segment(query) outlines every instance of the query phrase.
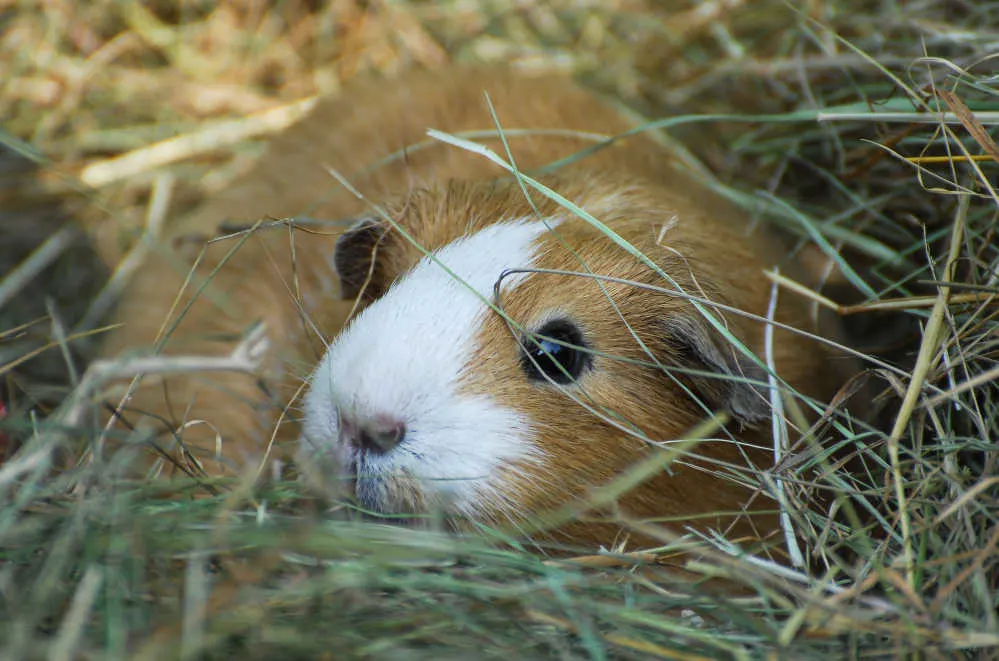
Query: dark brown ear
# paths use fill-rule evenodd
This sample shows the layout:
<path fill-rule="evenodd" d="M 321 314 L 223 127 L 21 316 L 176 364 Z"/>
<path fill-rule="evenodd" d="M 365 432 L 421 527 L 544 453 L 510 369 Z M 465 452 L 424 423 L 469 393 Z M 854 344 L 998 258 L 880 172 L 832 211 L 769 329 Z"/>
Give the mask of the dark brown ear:
<path fill-rule="evenodd" d="M 689 373 L 679 376 L 713 410 L 724 410 L 742 425 L 754 426 L 770 419 L 771 414 L 766 384 L 768 379 L 765 370 L 747 357 L 717 332 L 696 311 L 690 316 L 678 316 L 666 322 L 667 341 L 672 364 L 701 374 Z"/>
<path fill-rule="evenodd" d="M 381 254 L 386 248 L 389 229 L 384 222 L 374 218 L 363 218 L 350 227 L 337 241 L 334 252 L 334 266 L 341 284 L 341 294 L 344 299 L 361 298 L 368 301 L 376 299 L 382 295 L 390 283 L 388 276 L 381 264 L 384 260 Z"/>

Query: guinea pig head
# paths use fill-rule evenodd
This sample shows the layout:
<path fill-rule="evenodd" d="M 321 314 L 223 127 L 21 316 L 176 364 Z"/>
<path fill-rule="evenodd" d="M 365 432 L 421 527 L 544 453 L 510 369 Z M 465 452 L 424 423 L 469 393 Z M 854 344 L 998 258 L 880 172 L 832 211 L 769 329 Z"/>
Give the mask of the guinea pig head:
<path fill-rule="evenodd" d="M 714 412 L 725 411 L 731 423 L 712 440 L 700 443 L 662 473 L 621 498 L 620 507 L 633 515 L 694 521 L 718 511 L 738 511 L 754 501 L 754 490 L 732 477 L 764 463 L 770 416 L 765 370 L 730 343 L 731 336 L 762 357 L 763 324 L 730 313 L 734 308 L 765 315 L 771 291 L 761 271 L 768 265 L 752 242 L 728 225 L 673 196 L 617 181 L 551 181 L 555 187 L 642 252 L 655 266 L 630 253 L 589 223 L 541 196 L 529 201 L 517 184 L 455 182 L 414 192 L 387 212 L 393 224 L 374 218 L 361 221 L 339 239 L 335 260 L 345 297 L 358 297 L 360 311 L 334 340 L 312 375 L 304 404 L 302 450 L 308 456 L 329 458 L 363 507 L 377 512 L 409 514 L 437 509 L 455 517 L 516 526 L 532 516 L 584 499 L 589 492 L 670 444 Z M 780 333 L 773 352 L 779 375 L 812 396 L 828 396 L 813 375 L 821 371 L 823 351 L 790 333 Z M 778 306 L 778 321 L 800 322 L 797 307 Z M 752 507 L 772 506 L 761 496 Z"/>

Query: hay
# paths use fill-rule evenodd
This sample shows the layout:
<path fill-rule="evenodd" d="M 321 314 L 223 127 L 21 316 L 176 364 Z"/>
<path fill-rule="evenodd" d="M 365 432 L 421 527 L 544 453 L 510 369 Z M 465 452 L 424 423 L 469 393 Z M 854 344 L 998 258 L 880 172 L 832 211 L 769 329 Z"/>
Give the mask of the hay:
<path fill-rule="evenodd" d="M 46 3 L 0 2 L 0 157 L 39 187 L 0 188 L 1 375 L 0 456 L 24 442 L 17 455 L 0 465 L 0 654 L 4 658 L 436 658 L 857 658 L 899 656 L 993 658 L 999 648 L 999 395 L 998 387 L 999 197 L 996 193 L 999 24 L 989 3 L 909 2 L 681 2 L 566 0 L 399 2 L 131 2 L 54 0 Z M 297 481 L 128 482 L 86 460 L 63 472 L 51 469 L 99 437 L 105 417 L 88 405 L 93 383 L 80 378 L 88 335 L 109 298 L 68 285 L 106 281 L 93 255 L 70 263 L 58 229 L 66 215 L 79 217 L 105 261 L 119 262 L 159 217 L 182 212 L 230 182 L 258 153 L 260 139 L 288 124 L 319 94 L 334 93 L 356 75 L 485 60 L 570 71 L 659 123 L 717 177 L 712 185 L 766 222 L 776 222 L 818 249 L 834 266 L 830 288 L 810 293 L 774 273 L 788 295 L 807 295 L 840 312 L 871 363 L 884 424 L 880 430 L 841 424 L 823 430 L 823 441 L 857 451 L 860 469 L 847 474 L 822 451 L 807 451 L 780 473 L 796 503 L 808 486 L 834 495 L 825 514 L 793 507 L 793 521 L 811 570 L 742 555 L 730 540 L 663 537 L 664 554 L 608 554 L 584 548 L 571 560 L 549 560 L 532 548 L 490 545 L 487 539 L 321 518 Z M 741 597 L 710 590 L 710 578 L 725 578 L 748 588 Z M 695 544 L 700 558 L 677 569 L 675 551 Z M 24 164 L 40 161 L 38 177 Z"/>

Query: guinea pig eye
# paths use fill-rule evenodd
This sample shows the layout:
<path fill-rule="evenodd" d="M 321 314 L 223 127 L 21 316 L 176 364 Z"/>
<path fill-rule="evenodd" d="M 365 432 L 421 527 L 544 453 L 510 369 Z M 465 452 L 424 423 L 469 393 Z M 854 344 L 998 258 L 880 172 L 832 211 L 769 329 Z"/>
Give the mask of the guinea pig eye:
<path fill-rule="evenodd" d="M 571 321 L 560 319 L 548 323 L 539 330 L 525 337 L 522 342 L 522 365 L 529 379 L 537 381 L 553 381 L 559 384 L 566 384 L 576 380 L 589 363 L 590 357 L 584 346 L 581 332 Z"/>

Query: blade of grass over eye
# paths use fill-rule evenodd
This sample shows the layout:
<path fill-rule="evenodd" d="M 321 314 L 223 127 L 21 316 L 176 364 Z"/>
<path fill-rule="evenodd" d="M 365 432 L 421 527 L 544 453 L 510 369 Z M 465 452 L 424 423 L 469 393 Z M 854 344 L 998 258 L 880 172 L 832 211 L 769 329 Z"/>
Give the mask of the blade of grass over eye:
<path fill-rule="evenodd" d="M 485 93 L 485 100 L 505 153 L 521 192 L 528 201 L 532 209 L 545 225 L 549 231 L 572 256 L 587 273 L 592 273 L 588 264 L 569 243 L 564 240 L 555 227 L 551 227 L 550 220 L 541 215 L 528 191 L 512 153 L 506 134 L 500 122 L 488 93 Z M 603 280 L 594 279 L 599 288 L 604 299 L 613 310 L 621 324 L 626 327 L 632 338 L 646 356 L 664 372 L 668 371 L 655 354 L 647 346 L 644 340 L 634 330 L 630 322 L 622 312 L 618 304 L 607 290 Z M 589 410 L 603 409 L 591 400 L 583 404 L 576 395 L 572 393 L 571 398 Z M 685 384 L 680 383 L 681 388 L 694 400 L 699 400 Z M 496 300 L 498 305 L 501 281 L 497 279 Z M 567 377 L 571 376 L 560 363 L 556 362 L 561 372 Z M 712 413 L 707 406 L 701 405 L 705 414 Z M 580 389 L 582 396 L 589 397 Z"/>
<path fill-rule="evenodd" d="M 550 188 L 523 173 L 518 173 L 525 183 L 597 229 L 620 247 L 639 260 L 676 288 L 681 289 L 674 279 L 651 259 L 605 224 L 574 203 Z M 771 373 L 765 363 L 728 330 L 724 324 L 701 303 L 691 300 L 692 306 L 732 345 L 766 372 Z M 511 166 L 491 149 L 480 144 L 454 137 L 446 133 L 431 129 L 427 135 L 459 148 L 481 155 L 508 171 L 513 172 Z"/>

